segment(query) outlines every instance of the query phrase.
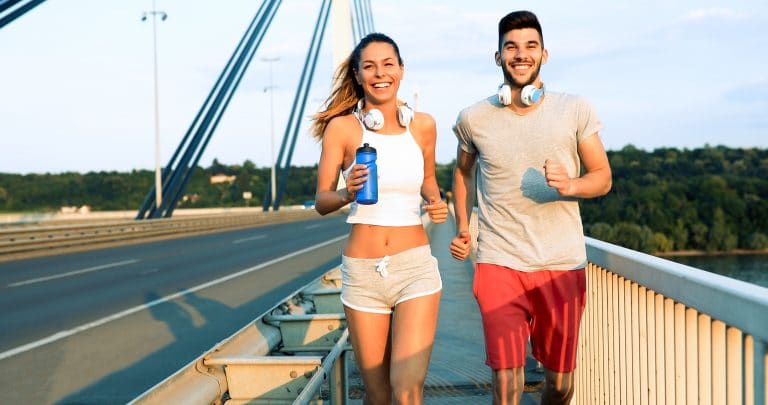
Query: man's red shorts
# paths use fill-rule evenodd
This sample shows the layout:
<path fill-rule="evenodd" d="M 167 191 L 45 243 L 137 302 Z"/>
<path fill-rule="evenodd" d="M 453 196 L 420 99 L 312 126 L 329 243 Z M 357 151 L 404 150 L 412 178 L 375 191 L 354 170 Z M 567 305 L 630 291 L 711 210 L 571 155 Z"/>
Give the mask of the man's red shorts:
<path fill-rule="evenodd" d="M 477 263 L 475 271 L 473 289 L 482 316 L 485 338 L 487 358 L 486 363 L 493 369 L 505 369 L 521 367 L 525 364 L 526 347 L 530 336 L 533 355 L 548 369 L 557 372 L 572 372 L 575 368 L 579 326 L 585 303 L 586 281 L 584 269 L 565 271 L 544 270 L 533 272 L 524 272 L 493 264 Z"/>

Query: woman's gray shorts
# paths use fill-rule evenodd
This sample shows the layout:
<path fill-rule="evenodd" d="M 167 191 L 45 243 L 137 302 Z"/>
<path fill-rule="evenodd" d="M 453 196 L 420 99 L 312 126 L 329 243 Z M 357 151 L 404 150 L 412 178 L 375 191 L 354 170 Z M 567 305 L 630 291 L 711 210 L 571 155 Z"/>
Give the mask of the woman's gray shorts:
<path fill-rule="evenodd" d="M 386 256 L 382 258 L 354 258 L 342 256 L 342 264 L 340 268 L 342 275 L 342 287 L 341 300 L 344 305 L 359 311 L 376 313 L 389 314 L 397 304 L 410 299 L 433 294 L 442 289 L 442 283 L 436 259 L 431 254 L 430 245 L 425 245 L 409 249 L 391 256 Z"/>

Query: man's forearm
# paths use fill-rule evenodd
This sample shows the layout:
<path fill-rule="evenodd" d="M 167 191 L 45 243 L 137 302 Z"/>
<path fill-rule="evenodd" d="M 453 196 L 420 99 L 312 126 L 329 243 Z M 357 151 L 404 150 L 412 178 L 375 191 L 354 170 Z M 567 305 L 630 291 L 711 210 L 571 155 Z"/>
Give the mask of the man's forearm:
<path fill-rule="evenodd" d="M 574 183 L 574 193 L 571 197 L 584 198 L 592 198 L 602 196 L 608 193 L 612 186 L 612 178 L 610 168 L 602 168 L 600 169 L 589 172 L 578 178 L 570 180 Z"/>
<path fill-rule="evenodd" d="M 453 189 L 454 199 L 454 209 L 456 217 L 457 232 L 469 230 L 469 222 L 474 201 L 474 176 L 463 172 L 458 169 L 454 169 L 454 185 Z"/>

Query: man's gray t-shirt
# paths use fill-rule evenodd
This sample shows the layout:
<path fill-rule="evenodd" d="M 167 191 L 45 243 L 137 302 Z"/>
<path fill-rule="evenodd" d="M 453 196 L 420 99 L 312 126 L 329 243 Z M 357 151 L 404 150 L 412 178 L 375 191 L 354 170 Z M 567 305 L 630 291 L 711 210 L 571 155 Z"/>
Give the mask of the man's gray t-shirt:
<path fill-rule="evenodd" d="M 453 129 L 463 150 L 477 156 L 477 192 L 479 220 L 477 263 L 497 264 L 521 271 L 552 270 L 570 270 L 582 268 L 586 265 L 585 242 L 577 199 L 561 197 L 555 189 L 548 186 L 544 174 L 544 164 L 547 159 L 564 164 L 571 179 L 580 176 L 580 161 L 577 148 L 582 140 L 601 130 L 601 123 L 590 105 L 581 98 L 561 93 L 548 92 L 537 108 L 525 115 L 519 115 L 499 103 L 495 95 L 462 110 Z"/>

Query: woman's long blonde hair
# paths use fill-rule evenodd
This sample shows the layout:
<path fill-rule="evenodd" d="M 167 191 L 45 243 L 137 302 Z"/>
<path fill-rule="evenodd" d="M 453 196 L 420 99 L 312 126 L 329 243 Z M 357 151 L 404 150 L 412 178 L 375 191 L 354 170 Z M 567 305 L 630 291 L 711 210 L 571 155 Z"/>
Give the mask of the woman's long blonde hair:
<path fill-rule="evenodd" d="M 362 86 L 356 82 L 355 75 L 359 67 L 362 50 L 374 42 L 382 42 L 390 44 L 394 49 L 401 67 L 403 63 L 397 44 L 387 35 L 379 33 L 371 33 L 362 39 L 357 45 L 350 55 L 338 68 L 335 75 L 335 86 L 325 103 L 326 109 L 319 112 L 312 117 L 311 133 L 316 139 L 321 140 L 328 123 L 335 117 L 348 114 L 353 112 L 357 103 L 364 95 Z"/>

